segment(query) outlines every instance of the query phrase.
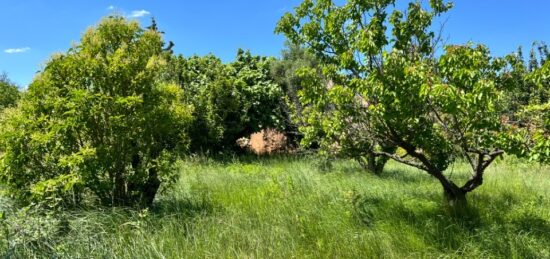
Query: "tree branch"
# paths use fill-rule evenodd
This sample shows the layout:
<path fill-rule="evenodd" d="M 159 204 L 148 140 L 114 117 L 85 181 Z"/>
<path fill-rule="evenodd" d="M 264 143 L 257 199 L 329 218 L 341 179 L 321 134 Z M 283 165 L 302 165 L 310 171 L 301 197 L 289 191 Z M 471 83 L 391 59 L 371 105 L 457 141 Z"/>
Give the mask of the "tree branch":
<path fill-rule="evenodd" d="M 425 171 L 428 171 L 428 168 L 422 164 L 420 163 L 405 159 L 404 158 L 394 154 L 391 154 L 386 152 L 378 151 L 374 151 L 376 152 L 372 152 L 377 156 L 385 156 L 396 161 L 407 165 L 412 166 Z"/>
<path fill-rule="evenodd" d="M 476 165 L 475 172 L 471 179 L 466 182 L 461 188 L 465 193 L 470 192 L 480 186 L 483 182 L 483 175 L 487 167 L 498 157 L 502 155 L 504 151 L 498 149 L 491 152 L 479 151 L 475 152 L 478 156 L 478 161 Z M 486 159 L 484 158 L 489 157 Z"/>

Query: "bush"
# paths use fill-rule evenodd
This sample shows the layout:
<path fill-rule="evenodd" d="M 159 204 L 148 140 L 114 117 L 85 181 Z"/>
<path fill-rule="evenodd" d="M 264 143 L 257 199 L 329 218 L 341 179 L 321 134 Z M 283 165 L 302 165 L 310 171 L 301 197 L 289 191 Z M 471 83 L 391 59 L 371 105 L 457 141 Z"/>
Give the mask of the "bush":
<path fill-rule="evenodd" d="M 174 177 L 170 165 L 187 145 L 186 127 L 191 123 L 191 107 L 182 101 L 183 93 L 178 86 L 166 83 L 162 80 L 167 67 L 161 34 L 155 30 L 142 30 L 137 22 L 129 22 L 120 17 L 110 17 L 103 20 L 98 26 L 87 31 L 79 44 L 72 48 L 65 54 L 55 55 L 31 84 L 17 111 L 12 112 L 5 119 L 0 135 L 0 149 L 4 151 L 1 158 L 0 170 L 0 180 L 7 185 L 9 193 L 23 203 L 38 202 L 48 206 L 75 205 L 81 204 L 84 198 L 90 197 L 108 206 L 150 206 L 161 185 Z M 85 193 L 94 194 L 88 197 Z"/>
<path fill-rule="evenodd" d="M 284 103 L 282 88 L 271 79 L 269 70 L 272 59 L 259 56 L 254 56 L 247 52 L 239 50 L 237 54 L 237 60 L 229 64 L 223 64 L 219 58 L 211 55 L 201 57 L 195 56 L 188 58 L 180 56 L 174 59 L 173 66 L 177 76 L 177 80 L 186 93 L 186 102 L 192 103 L 195 107 L 194 114 L 195 120 L 190 132 L 191 152 L 218 152 L 237 149 L 237 140 L 242 137 L 247 137 L 254 132 L 271 127 L 279 128 L 284 126 L 282 107 Z"/>

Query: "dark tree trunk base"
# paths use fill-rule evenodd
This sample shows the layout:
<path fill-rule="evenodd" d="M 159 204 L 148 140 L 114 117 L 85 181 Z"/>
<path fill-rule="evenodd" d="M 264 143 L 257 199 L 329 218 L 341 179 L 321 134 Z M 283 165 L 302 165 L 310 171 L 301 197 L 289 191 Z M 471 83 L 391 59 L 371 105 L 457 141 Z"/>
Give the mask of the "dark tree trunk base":
<path fill-rule="evenodd" d="M 148 179 L 144 186 L 142 191 L 141 206 L 150 207 L 152 206 L 154 200 L 161 183 L 158 177 L 158 173 L 156 169 L 157 168 L 152 168 L 150 169 L 149 170 L 149 174 Z"/>
<path fill-rule="evenodd" d="M 366 157 L 360 157 L 356 159 L 359 163 L 363 169 L 376 175 L 380 175 L 383 171 L 384 168 L 386 164 L 389 160 L 389 158 L 385 156 L 379 156 L 374 153 L 374 152 L 371 152 L 367 153 Z M 392 154 L 395 150 L 395 148 L 386 148 L 384 151 L 392 152 Z"/>
<path fill-rule="evenodd" d="M 457 216 L 461 217 L 467 215 L 469 210 L 468 204 L 466 194 L 468 194 L 455 185 L 452 186 L 454 187 L 450 189 L 444 188 L 444 203 L 445 207 L 449 213 L 453 216 Z"/>

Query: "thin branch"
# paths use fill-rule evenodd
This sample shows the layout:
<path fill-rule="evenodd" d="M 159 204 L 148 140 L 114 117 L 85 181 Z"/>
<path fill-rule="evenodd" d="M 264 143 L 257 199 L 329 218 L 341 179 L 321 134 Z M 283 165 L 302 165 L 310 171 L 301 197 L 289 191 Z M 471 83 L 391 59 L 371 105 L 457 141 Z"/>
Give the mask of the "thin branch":
<path fill-rule="evenodd" d="M 397 155 L 381 151 L 374 151 L 376 152 L 372 152 L 377 156 L 385 156 L 396 161 L 407 165 L 412 166 L 425 171 L 428 171 L 428 168 L 422 164 L 420 163 L 405 159 L 404 158 Z"/>

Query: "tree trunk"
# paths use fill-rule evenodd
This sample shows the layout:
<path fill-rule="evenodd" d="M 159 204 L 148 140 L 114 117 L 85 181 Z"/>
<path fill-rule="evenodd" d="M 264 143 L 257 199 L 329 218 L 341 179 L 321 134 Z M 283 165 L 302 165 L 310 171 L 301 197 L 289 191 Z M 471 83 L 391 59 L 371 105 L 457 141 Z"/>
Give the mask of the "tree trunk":
<path fill-rule="evenodd" d="M 369 152 L 367 155 L 367 170 L 370 172 L 376 174 L 374 175 L 378 175 L 381 173 L 381 169 L 379 172 L 379 168 L 377 165 L 377 157 L 373 152 Z"/>
<path fill-rule="evenodd" d="M 466 192 L 462 191 L 459 187 L 453 184 L 453 188 L 445 188 L 444 186 L 444 194 L 446 199 L 449 203 L 453 203 L 466 202 Z"/>
<path fill-rule="evenodd" d="M 143 184 L 142 194 L 141 205 L 147 207 L 151 207 L 161 183 L 161 182 L 158 177 L 158 173 L 156 167 L 155 169 L 154 167 L 149 169 L 149 173 L 148 178 L 144 185 Z"/>
<path fill-rule="evenodd" d="M 367 161 L 365 165 L 364 158 L 365 157 L 359 157 L 358 160 L 363 168 L 370 172 L 374 173 L 376 175 L 380 175 L 383 171 L 384 168 L 386 164 L 389 160 L 389 158 L 390 157 L 377 155 L 374 151 L 372 151 L 372 150 L 367 153 L 366 157 Z M 382 151 L 393 154 L 397 149 L 395 146 L 382 146 Z"/>
<path fill-rule="evenodd" d="M 461 217 L 468 214 L 468 206 L 466 196 L 467 192 L 466 192 L 452 182 L 448 181 L 449 185 L 443 185 L 444 193 L 444 198 L 445 205 L 451 215 Z"/>
<path fill-rule="evenodd" d="M 124 206 L 127 204 L 125 204 L 127 200 L 127 193 L 125 180 L 122 172 L 116 172 L 115 175 L 114 191 L 112 201 L 112 205 L 117 206 Z"/>
<path fill-rule="evenodd" d="M 372 152 L 370 152 L 365 156 L 367 157 L 361 156 L 355 158 L 357 159 L 355 159 L 360 165 L 363 169 L 376 175 L 380 175 L 382 173 L 385 162 L 381 163 L 380 158 L 376 158 L 378 157 Z"/>

